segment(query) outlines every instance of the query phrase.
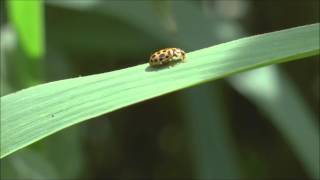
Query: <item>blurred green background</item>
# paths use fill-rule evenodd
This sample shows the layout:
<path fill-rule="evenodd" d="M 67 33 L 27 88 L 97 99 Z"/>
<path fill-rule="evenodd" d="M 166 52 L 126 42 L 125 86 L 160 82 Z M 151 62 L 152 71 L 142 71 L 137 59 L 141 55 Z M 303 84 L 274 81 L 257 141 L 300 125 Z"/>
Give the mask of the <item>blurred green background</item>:
<path fill-rule="evenodd" d="M 134 178 L 163 179 L 246 179 L 269 178 L 319 178 L 319 56 L 304 60 L 269 67 L 233 76 L 229 78 L 208 83 L 146 101 L 91 120 L 66 129 L 50 136 L 1 160 L 1 179 L 96 179 L 103 178 L 130 179 Z M 63 1 L 57 0 L 44 1 L 36 0 L 1 1 L 1 96 L 35 85 L 57 80 L 112 71 L 148 62 L 149 56 L 155 50 L 167 47 L 180 47 L 188 52 L 243 37 L 319 22 L 319 0 L 297 1 L 257 1 L 237 0 L 185 1 L 181 0 L 169 1 L 120 0 L 122 1 L 84 0 Z"/>

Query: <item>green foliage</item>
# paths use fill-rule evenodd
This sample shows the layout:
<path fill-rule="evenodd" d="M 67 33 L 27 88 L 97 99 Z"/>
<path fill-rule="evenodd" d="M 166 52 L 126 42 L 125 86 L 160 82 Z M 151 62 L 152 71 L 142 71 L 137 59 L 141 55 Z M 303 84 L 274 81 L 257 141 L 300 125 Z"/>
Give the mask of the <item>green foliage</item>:
<path fill-rule="evenodd" d="M 1 97 L 1 140 L 1 158 L 11 153 L 60 130 L 85 120 L 104 114 L 135 103 L 212 80 L 225 77 L 235 73 L 271 64 L 280 63 L 298 59 L 319 54 L 319 45 L 317 39 L 319 39 L 319 24 L 308 25 L 242 39 L 188 53 L 187 58 L 188 62 L 179 64 L 171 68 L 167 67 L 161 68 L 151 68 L 146 64 L 111 72 L 83 77 L 63 80 L 40 85 Z"/>
<path fill-rule="evenodd" d="M 43 4 L 42 0 L 24 1 L 14 0 L 10 0 L 12 1 L 8 1 L 8 8 L 10 19 L 10 21 L 13 25 L 18 34 L 20 39 L 21 45 L 28 57 L 35 60 L 39 60 L 44 54 L 44 34 L 43 9 Z"/>
<path fill-rule="evenodd" d="M 319 158 L 320 145 L 319 147 L 320 137 L 317 120 L 314 114 L 308 109 L 306 104 L 299 94 L 293 84 L 287 76 L 276 68 L 272 66 L 241 74 L 231 78 L 231 82 L 236 89 L 253 102 L 264 112 L 266 116 L 269 116 L 271 121 L 289 143 L 295 153 L 305 167 L 309 174 L 315 178 L 320 177 L 320 166 Z"/>

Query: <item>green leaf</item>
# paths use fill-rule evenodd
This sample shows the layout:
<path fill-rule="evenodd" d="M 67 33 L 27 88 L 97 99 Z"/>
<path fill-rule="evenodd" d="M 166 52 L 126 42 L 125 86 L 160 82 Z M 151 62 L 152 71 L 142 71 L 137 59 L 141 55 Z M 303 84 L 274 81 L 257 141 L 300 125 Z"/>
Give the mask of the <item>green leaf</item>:
<path fill-rule="evenodd" d="M 48 83 L 33 87 L 11 94 L 1 97 L 1 158 L 11 153 L 62 129 L 91 118 L 155 97 L 212 80 L 225 77 L 235 73 L 271 64 L 280 63 L 298 59 L 319 54 L 319 45 L 318 41 L 319 37 L 319 23 L 308 25 L 242 39 L 195 51 L 187 54 L 187 63 L 180 63 L 173 67 L 155 68 L 151 68 L 146 64 L 106 73 L 87 76 L 69 79 Z"/>
<path fill-rule="evenodd" d="M 37 60 L 43 56 L 44 52 L 44 42 L 43 37 L 44 39 L 43 30 L 44 27 L 43 22 L 43 4 L 42 0 L 23 1 L 15 0 L 8 1 L 8 8 L 10 20 L 10 23 L 13 25 L 19 36 L 22 47 L 27 55 L 32 59 Z"/>
<path fill-rule="evenodd" d="M 318 179 L 320 178 L 320 163 L 319 161 L 320 157 L 319 153 L 320 149 L 320 138 L 319 125 L 317 122 L 316 116 L 307 106 L 304 100 L 288 77 L 273 66 L 272 66 L 241 74 L 242 75 L 235 76 L 230 79 L 233 86 L 241 93 L 253 102 L 269 117 L 271 121 L 287 141 L 311 177 Z"/>
<path fill-rule="evenodd" d="M 185 90 L 183 93 L 180 93 L 181 105 L 184 113 L 183 118 L 185 121 L 187 131 L 190 135 L 190 145 L 193 169 L 194 179 L 237 179 L 241 178 L 240 169 L 237 162 L 237 155 L 236 153 L 237 149 L 233 144 L 230 126 L 228 124 L 229 121 L 226 109 L 226 103 L 221 84 L 215 82 L 215 83 L 209 83 Z"/>
<path fill-rule="evenodd" d="M 43 156 L 39 151 L 31 151 L 31 150 L 27 148 L 22 151 L 20 151 L 13 156 L 11 156 L 1 161 L 2 166 L 1 167 L 1 179 L 13 179 L 17 180 L 28 179 L 60 179 L 61 176 L 59 174 L 56 168 L 52 165 L 50 161 Z"/>

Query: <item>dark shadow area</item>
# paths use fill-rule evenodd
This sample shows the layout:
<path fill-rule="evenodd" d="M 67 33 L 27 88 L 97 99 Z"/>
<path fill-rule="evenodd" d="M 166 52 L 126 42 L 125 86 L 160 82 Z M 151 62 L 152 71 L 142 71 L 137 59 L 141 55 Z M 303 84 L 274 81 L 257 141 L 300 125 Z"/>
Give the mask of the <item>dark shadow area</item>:
<path fill-rule="evenodd" d="M 172 61 L 166 64 L 155 66 L 150 66 L 149 64 L 148 68 L 147 66 L 145 70 L 147 72 L 153 72 L 160 71 L 166 69 L 174 68 L 177 65 L 183 62 L 180 61 Z"/>

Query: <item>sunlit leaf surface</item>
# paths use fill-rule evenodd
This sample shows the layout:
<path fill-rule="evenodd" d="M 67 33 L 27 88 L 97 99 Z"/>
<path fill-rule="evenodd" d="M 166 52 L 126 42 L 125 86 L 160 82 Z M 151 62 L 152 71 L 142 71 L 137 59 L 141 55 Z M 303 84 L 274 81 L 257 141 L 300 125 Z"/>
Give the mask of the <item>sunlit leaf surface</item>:
<path fill-rule="evenodd" d="M 318 38 L 319 24 L 308 25 L 242 39 L 187 53 L 187 63 L 181 63 L 174 66 L 175 67 L 152 68 L 145 64 L 120 70 L 94 75 L 69 79 L 48 83 L 30 88 L 5 96 L 1 98 L 1 158 L 13 152 L 62 129 L 83 121 L 118 109 L 142 101 L 165 94 L 212 80 L 225 77 L 235 73 L 271 64 L 280 63 L 298 59 L 319 54 L 319 47 Z"/>

